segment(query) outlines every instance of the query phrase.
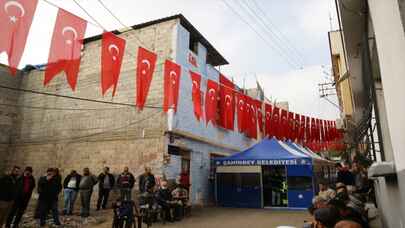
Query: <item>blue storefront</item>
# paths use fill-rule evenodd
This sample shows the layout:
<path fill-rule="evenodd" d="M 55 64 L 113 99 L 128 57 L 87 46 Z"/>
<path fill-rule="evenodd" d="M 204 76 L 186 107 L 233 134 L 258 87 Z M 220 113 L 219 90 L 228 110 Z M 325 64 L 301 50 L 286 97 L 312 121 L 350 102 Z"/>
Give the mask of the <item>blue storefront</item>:
<path fill-rule="evenodd" d="M 274 139 L 265 139 L 245 151 L 227 157 L 215 159 L 217 168 L 216 177 L 216 199 L 218 205 L 226 207 L 240 207 L 261 208 L 265 207 L 299 209 L 307 208 L 310 204 L 315 193 L 318 175 L 315 174 L 324 167 L 330 167 L 334 164 L 316 155 L 300 146 L 290 142 L 284 142 Z"/>

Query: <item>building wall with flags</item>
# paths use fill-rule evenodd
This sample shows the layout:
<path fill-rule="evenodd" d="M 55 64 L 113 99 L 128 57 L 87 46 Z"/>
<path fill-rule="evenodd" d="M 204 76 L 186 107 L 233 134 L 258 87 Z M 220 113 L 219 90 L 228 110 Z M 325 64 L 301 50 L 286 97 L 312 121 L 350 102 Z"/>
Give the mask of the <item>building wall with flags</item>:
<path fill-rule="evenodd" d="M 23 89 L 108 102 L 135 104 L 136 84 L 136 63 L 138 46 L 143 46 L 158 55 L 155 72 L 151 84 L 145 107 L 143 111 L 139 111 L 134 107 L 98 103 L 77 99 L 70 99 L 61 97 L 19 92 L 20 97 L 11 103 L 22 106 L 26 105 L 40 107 L 36 109 L 18 109 L 19 115 L 13 126 L 13 131 L 6 160 L 7 166 L 18 165 L 22 166 L 29 165 L 33 167 L 35 176 L 43 174 L 48 167 L 59 167 L 64 177 L 72 168 L 81 172 L 84 167 L 89 167 L 92 172 L 97 174 L 101 171 L 103 166 L 109 166 L 114 174 L 121 172 L 126 165 L 134 174 L 139 175 L 143 170 L 144 166 L 150 166 L 157 177 L 162 175 L 161 167 L 163 160 L 163 154 L 167 149 L 165 133 L 167 126 L 167 119 L 162 110 L 163 92 L 163 66 L 165 59 L 170 59 L 174 49 L 173 38 L 177 20 L 168 20 L 157 23 L 129 29 L 118 35 L 127 41 L 127 47 L 125 52 L 115 97 L 111 97 L 111 89 L 102 97 L 100 86 L 101 37 L 92 37 L 85 40 L 76 90 L 72 91 L 67 83 L 64 73 L 60 73 L 45 87 L 43 86 L 44 70 L 33 70 L 20 77 L 22 81 L 20 87 L 14 86 Z M 12 77 L 0 77 L 2 81 Z M 141 45 L 138 39 L 142 41 Z"/>
<path fill-rule="evenodd" d="M 8 154 L 9 146 L 12 139 L 12 133 L 13 127 L 19 117 L 18 109 L 14 106 L 17 102 L 19 97 L 19 93 L 14 91 L 9 90 L 4 88 L 0 88 L 0 156 L 3 158 Z M 0 85 L 8 87 L 19 87 L 21 80 L 21 72 L 17 72 L 17 76 L 13 76 L 10 74 L 7 66 L 0 64 Z M 6 163 L 6 159 L 0 159 L 0 170 L 4 170 Z"/>

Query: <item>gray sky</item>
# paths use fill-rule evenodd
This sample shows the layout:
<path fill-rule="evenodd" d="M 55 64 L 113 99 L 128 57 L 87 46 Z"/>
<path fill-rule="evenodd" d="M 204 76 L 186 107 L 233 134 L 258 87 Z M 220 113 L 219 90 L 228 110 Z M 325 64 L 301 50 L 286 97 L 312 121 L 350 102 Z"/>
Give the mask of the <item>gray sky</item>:
<path fill-rule="evenodd" d="M 233 77 L 236 83 L 241 86 L 245 83 L 247 87 L 255 86 L 256 77 L 264 88 L 267 96 L 280 101 L 288 101 L 290 105 L 290 110 L 299 113 L 332 120 L 338 116 L 338 109 L 323 99 L 319 98 L 318 83 L 325 81 L 324 69 L 328 70 L 330 66 L 330 57 L 327 33 L 330 29 L 329 13 L 332 14 L 332 28 L 337 29 L 334 5 L 334 0 L 256 0 L 256 5 L 250 0 L 225 0 L 235 10 L 263 37 L 268 38 L 265 28 L 260 25 L 260 20 L 266 21 L 272 32 L 281 39 L 268 39 L 267 44 L 221 0 L 206 0 L 202 1 L 192 0 L 102 0 L 126 25 L 132 25 L 176 14 L 181 13 L 209 40 L 231 64 L 220 68 L 228 77 Z M 57 10 L 42 0 L 40 0 L 34 19 L 21 65 L 32 63 L 46 63 L 51 37 Z M 105 27 L 109 30 L 117 29 L 123 27 L 104 10 L 97 0 L 77 0 L 85 8 Z M 90 21 L 92 20 L 71 0 L 48 0 L 73 13 Z M 89 23 L 85 36 L 90 36 L 103 31 Z M 261 19 L 256 18 L 248 13 L 249 8 L 242 4 L 247 4 L 253 8 L 257 5 L 264 12 L 265 16 L 256 7 L 256 13 Z M 279 53 L 285 53 L 290 62 L 303 62 L 292 67 Z M 5 53 L 0 55 L 0 62 L 5 63 Z M 331 98 L 336 104 L 336 97 Z M 292 50 L 291 45 L 297 49 Z"/>

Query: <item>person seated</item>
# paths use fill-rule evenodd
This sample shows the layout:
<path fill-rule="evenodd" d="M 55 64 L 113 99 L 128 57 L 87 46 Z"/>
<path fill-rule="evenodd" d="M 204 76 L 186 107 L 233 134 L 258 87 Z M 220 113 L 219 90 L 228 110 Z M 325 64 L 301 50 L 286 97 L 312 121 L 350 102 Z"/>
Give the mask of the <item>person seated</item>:
<path fill-rule="evenodd" d="M 163 214 L 164 214 L 164 218 L 163 218 L 165 221 L 174 222 L 174 220 L 171 214 L 171 209 L 176 207 L 176 203 L 173 200 L 171 192 L 169 188 L 168 187 L 168 182 L 164 180 L 163 180 L 159 189 L 157 190 L 156 195 L 156 199 L 158 203 L 162 208 Z"/>
<path fill-rule="evenodd" d="M 332 208 L 319 208 L 321 209 L 316 209 L 314 212 L 314 219 L 315 221 L 313 222 L 311 227 L 318 228 L 333 228 L 335 225 L 340 219 L 339 213 L 336 209 Z"/>
<path fill-rule="evenodd" d="M 319 191 L 318 195 L 325 199 L 329 200 L 334 198 L 336 196 L 336 192 L 332 189 L 330 188 L 326 182 L 321 182 L 319 185 Z"/>
<path fill-rule="evenodd" d="M 353 207 L 350 202 L 346 204 L 345 202 L 339 199 L 336 198 L 328 202 L 329 207 L 336 209 L 339 213 L 340 217 L 345 220 L 353 221 L 360 224 L 364 228 L 369 228 L 368 223 L 361 214 L 356 211 Z"/>
<path fill-rule="evenodd" d="M 176 219 L 180 220 L 184 215 L 184 209 L 187 205 L 188 201 L 188 192 L 182 184 L 177 184 L 175 189 L 172 192 L 172 196 L 174 201 L 177 202 L 177 206 L 174 214 L 176 215 Z"/>
<path fill-rule="evenodd" d="M 346 185 L 342 183 L 337 183 L 336 186 L 336 194 L 335 198 L 339 200 L 341 200 L 345 202 L 349 201 L 349 196 L 347 190 Z"/>
<path fill-rule="evenodd" d="M 118 228 L 129 227 L 135 222 L 135 217 L 134 217 L 136 209 L 134 201 L 123 201 L 119 199 L 114 203 L 113 204 L 113 211 L 114 215 L 113 219 L 113 223 L 112 227 L 114 228 Z"/>

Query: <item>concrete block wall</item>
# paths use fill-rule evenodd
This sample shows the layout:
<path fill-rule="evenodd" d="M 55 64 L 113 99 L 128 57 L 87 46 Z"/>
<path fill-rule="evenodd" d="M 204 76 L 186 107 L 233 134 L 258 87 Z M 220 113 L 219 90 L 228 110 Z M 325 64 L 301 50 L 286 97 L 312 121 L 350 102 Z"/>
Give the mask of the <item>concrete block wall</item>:
<path fill-rule="evenodd" d="M 19 117 L 19 109 L 16 107 L 3 105 L 5 104 L 14 105 L 16 104 L 21 92 L 0 88 L 0 156 L 4 159 L 0 159 L 0 173 L 3 173 L 5 171 L 6 161 L 4 158 L 8 156 L 9 152 L 9 145 L 11 141 L 11 138 L 13 127 Z M 19 88 L 21 81 L 20 71 L 15 77 L 11 75 L 7 66 L 0 64 L 0 85 L 15 88 Z"/>
<path fill-rule="evenodd" d="M 50 166 L 60 168 L 64 177 L 72 168 L 81 172 L 82 168 L 87 167 L 96 174 L 100 172 L 103 166 L 110 166 L 112 172 L 118 174 L 127 165 L 135 175 L 140 175 L 145 165 L 151 166 L 155 173 L 160 174 L 165 146 L 165 138 L 164 133 L 167 127 L 166 115 L 159 109 L 146 108 L 140 112 L 136 108 L 105 104 L 48 96 L 26 93 L 22 93 L 18 100 L 17 104 L 45 107 L 41 109 L 21 109 L 21 117 L 13 126 L 14 130 L 10 147 L 10 155 L 6 160 L 7 166 L 18 165 L 24 166 L 28 165 L 33 166 L 35 176 L 41 175 Z M 172 20 L 135 30 L 130 30 L 119 35 L 127 41 L 120 77 L 115 97 L 111 96 L 110 89 L 103 98 L 101 93 L 100 80 L 101 40 L 92 41 L 86 44 L 82 56 L 76 91 L 72 91 L 68 85 L 64 72 L 56 76 L 47 86 L 43 87 L 43 71 L 32 71 L 22 78 L 21 88 L 83 98 L 124 103 L 135 104 L 136 84 L 136 63 L 138 46 L 142 46 L 158 54 L 157 64 L 146 104 L 161 107 L 163 99 L 163 64 L 166 58 L 170 58 L 173 50 L 172 34 L 176 24 L 176 20 Z"/>

